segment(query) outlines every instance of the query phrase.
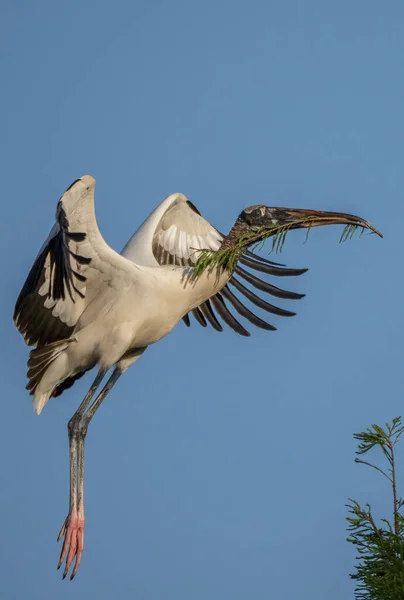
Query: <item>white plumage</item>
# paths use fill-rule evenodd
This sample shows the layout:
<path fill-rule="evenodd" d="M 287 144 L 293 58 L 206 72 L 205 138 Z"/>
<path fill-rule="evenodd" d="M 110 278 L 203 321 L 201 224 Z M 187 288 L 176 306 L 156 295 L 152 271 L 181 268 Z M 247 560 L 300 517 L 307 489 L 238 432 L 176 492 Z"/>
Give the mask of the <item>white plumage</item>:
<path fill-rule="evenodd" d="M 295 313 L 270 304 L 243 284 L 239 278 L 261 291 L 279 298 L 300 299 L 303 295 L 281 289 L 257 277 L 250 270 L 277 276 L 298 276 L 306 269 L 289 269 L 258 256 L 245 247 L 238 255 L 238 264 L 232 273 L 223 268 L 195 277 L 194 266 L 202 249 L 216 251 L 225 243 L 237 243 L 246 232 L 260 232 L 263 225 L 280 222 L 299 227 L 304 226 L 302 216 L 311 219 L 310 226 L 335 223 L 348 223 L 374 229 L 359 217 L 334 213 L 253 206 L 241 213 L 229 235 L 225 237 L 203 218 L 193 204 L 182 194 L 171 194 L 148 217 L 119 254 L 107 245 L 98 229 L 94 209 L 95 180 L 90 176 L 83 176 L 69 187 L 58 202 L 55 224 L 38 254 L 16 303 L 14 319 L 27 344 L 33 346 L 28 363 L 28 388 L 34 396 L 34 408 L 39 415 L 51 396 L 58 396 L 88 370 L 98 365 L 98 373 L 92 386 L 69 423 L 70 477 L 70 511 L 58 538 L 65 536 L 59 564 L 66 558 L 64 578 L 76 556 L 76 561 L 71 577 L 75 576 L 81 560 L 84 541 L 84 441 L 90 420 L 121 374 L 140 357 L 146 348 L 168 334 L 182 317 L 188 327 L 190 312 L 201 326 L 209 325 L 222 332 L 224 323 L 245 337 L 250 334 L 235 317 L 229 307 L 260 328 L 273 331 L 275 327 L 253 313 L 232 291 L 231 287 L 260 309 L 281 316 L 291 316 Z M 90 406 L 92 399 L 106 372 L 113 367 L 112 376 Z"/>
<path fill-rule="evenodd" d="M 32 373 L 35 411 L 39 414 L 55 389 L 67 379 L 98 365 L 106 371 L 124 358 L 127 369 L 127 355 L 137 349 L 144 348 L 164 337 L 186 313 L 209 298 L 214 290 L 219 291 L 230 278 L 227 273 L 218 278 L 210 274 L 191 282 L 191 266 L 196 262 L 197 254 L 192 247 L 217 249 L 221 241 L 221 235 L 188 204 L 186 197 L 181 194 L 172 194 L 151 215 L 132 238 L 120 255 L 108 246 L 99 232 L 94 214 L 94 194 L 95 180 L 89 176 L 84 176 L 68 189 L 58 203 L 57 221 L 40 252 L 33 268 L 40 283 L 29 288 L 17 304 L 16 322 L 28 343 L 41 346 L 45 343 L 60 341 L 52 337 L 49 341 L 47 333 L 60 328 L 62 343 L 57 343 L 43 365 L 40 379 L 36 368 Z M 49 250 L 50 241 L 56 246 L 56 251 Z M 33 304 L 36 310 L 33 316 L 29 309 Z"/>

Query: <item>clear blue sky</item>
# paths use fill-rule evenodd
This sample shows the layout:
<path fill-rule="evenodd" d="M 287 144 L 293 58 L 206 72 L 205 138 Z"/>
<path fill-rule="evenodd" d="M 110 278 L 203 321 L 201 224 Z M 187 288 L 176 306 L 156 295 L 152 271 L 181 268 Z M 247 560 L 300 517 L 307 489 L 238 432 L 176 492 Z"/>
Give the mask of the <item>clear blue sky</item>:
<path fill-rule="evenodd" d="M 401 1 L 349 0 L 266 1 L 204 0 L 94 2 L 86 0 L 63 2 L 3 2 L 0 9 L 2 214 L 1 229 L 2 432 L 0 438 L 2 462 L 0 586 L 4 598 L 40 600 L 74 598 L 161 600 L 352 599 L 353 586 L 348 577 L 355 554 L 345 541 L 345 503 L 348 496 L 373 503 L 378 514 L 391 508 L 384 482 L 353 463 L 353 432 L 403 413 L 403 205 L 404 6 Z M 74 583 L 62 582 L 56 568 L 59 550 L 55 537 L 66 515 L 68 500 L 67 422 L 90 384 L 92 373 L 35 417 L 25 386 L 27 349 L 11 320 L 14 302 L 37 251 L 52 224 L 57 199 L 71 182 L 87 172 L 97 178 L 96 207 L 100 229 L 108 242 L 119 251 L 138 225 L 166 195 L 183 191 L 218 229 L 228 230 L 241 208 L 257 203 L 346 211 L 362 215 L 385 233 L 384 240 L 368 235 L 339 246 L 340 227 L 313 230 L 306 246 L 301 231 L 289 236 L 281 259 L 289 265 L 311 269 L 304 277 L 288 281 L 289 288 L 308 294 L 302 301 L 281 304 L 299 311 L 294 319 L 273 318 L 277 333 L 256 330 L 250 339 L 182 324 L 156 345 L 123 377 L 91 425 L 87 446 L 86 479 L 86 547 L 81 570 Z"/>

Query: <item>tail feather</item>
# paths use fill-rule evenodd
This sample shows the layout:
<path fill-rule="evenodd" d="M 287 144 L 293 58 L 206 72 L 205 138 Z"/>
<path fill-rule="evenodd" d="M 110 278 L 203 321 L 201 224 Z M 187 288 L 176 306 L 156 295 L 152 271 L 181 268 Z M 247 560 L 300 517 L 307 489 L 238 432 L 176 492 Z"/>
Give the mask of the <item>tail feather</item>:
<path fill-rule="evenodd" d="M 27 375 L 29 380 L 26 389 L 29 390 L 31 395 L 34 395 L 39 384 L 44 374 L 53 361 L 64 352 L 73 339 L 68 339 L 66 340 L 62 340 L 31 350 L 28 365 L 29 369 Z M 36 405 L 37 403 L 35 398 L 35 408 L 38 410 Z"/>
<path fill-rule="evenodd" d="M 54 389 L 52 393 L 52 397 L 57 397 L 61 395 L 66 389 L 68 389 L 73 386 L 74 383 L 86 373 L 86 370 L 79 372 L 67 378 L 62 382 Z"/>
<path fill-rule="evenodd" d="M 38 362 L 43 362 L 43 359 L 47 357 L 52 354 L 55 350 L 55 346 L 61 342 L 56 342 L 42 347 L 34 348 L 30 353 L 28 361 L 28 365 L 32 365 Z M 65 343 L 65 340 L 62 339 L 62 343 Z"/>
<path fill-rule="evenodd" d="M 30 368 L 27 373 L 28 380 L 29 380 L 25 388 L 30 391 L 30 394 L 34 394 L 35 390 L 39 383 L 44 373 L 50 365 L 49 361 L 40 364 L 35 367 Z"/>

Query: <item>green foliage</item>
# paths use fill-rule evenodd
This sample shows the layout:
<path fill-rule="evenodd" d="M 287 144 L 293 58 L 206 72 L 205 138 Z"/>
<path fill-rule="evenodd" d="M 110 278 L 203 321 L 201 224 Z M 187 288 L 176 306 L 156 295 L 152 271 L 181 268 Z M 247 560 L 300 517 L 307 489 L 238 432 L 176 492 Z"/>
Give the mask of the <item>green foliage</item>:
<path fill-rule="evenodd" d="M 340 238 L 339 243 L 342 243 L 348 240 L 352 239 L 355 233 L 358 226 L 350 224 L 349 224 L 344 227 L 344 228 Z M 364 230 L 363 226 L 361 231 L 360 236 L 363 234 Z"/>
<path fill-rule="evenodd" d="M 400 417 L 396 417 L 391 424 L 387 423 L 385 428 L 375 425 L 363 432 L 354 435 L 355 439 L 359 441 L 357 455 L 361 456 L 376 448 L 380 449 L 387 464 L 386 470 L 374 464 L 357 457 L 354 462 L 369 466 L 383 475 L 389 482 L 392 492 L 392 520 L 382 518 L 378 527 L 372 513 L 370 504 L 366 504 L 364 508 L 355 500 L 349 499 L 348 509 L 350 516 L 347 516 L 349 536 L 346 540 L 355 545 L 358 553 L 355 573 L 350 577 L 358 582 L 355 592 L 355 598 L 359 600 L 404 600 L 404 516 L 403 512 L 404 500 L 397 497 L 396 476 L 395 447 L 404 430 Z"/>
<path fill-rule="evenodd" d="M 198 251 L 198 258 L 194 268 L 194 273 L 196 277 L 200 276 L 207 268 L 210 271 L 220 268 L 227 269 L 232 272 L 241 253 L 250 246 L 262 246 L 268 238 L 272 237 L 272 244 L 269 253 L 281 253 L 289 230 L 299 227 L 307 227 L 306 242 L 311 228 L 315 223 L 320 221 L 324 222 L 324 217 L 320 218 L 316 216 L 309 216 L 290 223 L 282 224 L 273 224 L 263 227 L 257 231 L 253 231 L 243 234 L 234 246 L 222 250 L 214 251 L 206 249 Z M 357 228 L 361 227 L 363 233 L 364 227 L 356 225 L 346 225 L 343 230 L 340 240 L 341 243 L 352 238 Z"/>

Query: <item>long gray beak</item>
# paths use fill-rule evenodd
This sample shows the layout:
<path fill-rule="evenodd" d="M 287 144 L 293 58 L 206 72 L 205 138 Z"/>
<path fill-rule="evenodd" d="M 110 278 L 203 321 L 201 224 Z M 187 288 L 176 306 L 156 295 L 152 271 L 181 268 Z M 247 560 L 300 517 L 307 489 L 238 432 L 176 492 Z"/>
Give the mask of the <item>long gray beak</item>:
<path fill-rule="evenodd" d="M 273 208 L 269 208 L 271 220 L 278 220 L 279 224 L 293 223 L 291 228 L 303 228 L 330 225 L 334 224 L 351 225 L 365 228 L 377 234 L 378 236 L 383 237 L 383 235 L 367 221 L 357 216 L 346 213 L 331 212 L 307 209 Z"/>

